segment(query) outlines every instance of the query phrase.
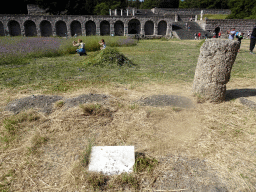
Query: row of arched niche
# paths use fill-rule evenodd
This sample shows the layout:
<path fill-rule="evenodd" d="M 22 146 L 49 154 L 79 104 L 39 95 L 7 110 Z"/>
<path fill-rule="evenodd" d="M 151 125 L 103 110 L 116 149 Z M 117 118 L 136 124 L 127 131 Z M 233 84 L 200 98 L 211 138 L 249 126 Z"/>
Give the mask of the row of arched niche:
<path fill-rule="evenodd" d="M 35 22 L 31 20 L 27 20 L 24 24 L 25 36 L 34 36 L 41 35 L 46 37 L 56 35 L 62 37 L 67 36 L 68 30 L 66 23 L 64 21 L 60 20 L 55 23 L 55 32 L 53 32 L 53 28 L 51 23 L 46 20 L 41 21 L 39 26 L 40 30 L 40 35 L 37 28 Z M 157 31 L 154 30 L 155 25 L 153 21 L 149 20 L 150 21 L 145 22 L 144 29 L 144 35 L 166 35 L 167 29 L 167 23 L 163 20 L 159 22 L 157 27 Z M 17 36 L 21 35 L 21 28 L 19 22 L 15 21 L 16 20 L 12 20 L 8 22 L 8 32 L 5 31 L 3 24 L 0 20 L 0 35 L 4 36 L 7 32 L 11 36 Z M 140 21 L 136 19 L 133 19 L 128 22 L 128 34 L 140 34 L 141 30 L 141 25 Z M 70 23 L 70 36 L 78 35 L 82 35 L 82 26 L 80 22 L 75 20 Z M 86 36 L 92 35 L 96 35 L 96 29 L 96 25 L 94 21 L 89 20 L 85 24 L 84 28 Z M 121 21 L 116 21 L 114 24 L 114 36 L 125 36 L 124 29 L 124 23 Z M 110 35 L 110 23 L 105 20 L 100 22 L 100 34 L 97 35 Z"/>

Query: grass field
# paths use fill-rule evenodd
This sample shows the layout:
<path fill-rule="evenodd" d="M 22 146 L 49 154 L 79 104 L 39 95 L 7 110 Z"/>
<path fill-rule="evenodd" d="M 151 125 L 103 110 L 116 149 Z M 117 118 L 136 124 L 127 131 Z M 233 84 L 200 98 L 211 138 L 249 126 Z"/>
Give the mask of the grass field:
<path fill-rule="evenodd" d="M 28 56 L 19 64 L 15 60 L 0 64 L 0 120 L 1 124 L 0 131 L 1 142 L 0 161 L 0 191 L 102 191 L 136 191 L 140 190 L 191 191 L 192 184 L 183 184 L 183 180 L 189 179 L 189 175 L 179 176 L 179 171 L 174 179 L 165 172 L 178 170 L 174 163 L 181 159 L 187 159 L 183 164 L 196 160 L 204 161 L 207 165 L 207 174 L 202 174 L 203 169 L 201 164 L 187 166 L 180 175 L 186 170 L 193 176 L 193 183 L 198 186 L 205 186 L 200 191 L 204 191 L 210 185 L 220 190 L 219 186 L 224 186 L 229 191 L 256 191 L 256 122 L 256 112 L 240 104 L 238 95 L 220 104 L 204 103 L 197 103 L 191 92 L 194 74 L 200 49 L 201 41 L 191 40 L 141 40 L 135 45 L 118 45 L 119 38 L 105 37 L 107 43 L 111 41 L 113 47 L 136 65 L 128 67 L 112 66 L 96 66 L 88 64 L 100 54 L 98 43 L 99 37 L 93 39 L 83 39 L 88 46 L 87 56 L 83 58 L 74 53 L 75 49 L 69 44 L 75 39 L 62 40 L 56 54 L 50 57 L 38 54 Z M 109 177 L 99 174 L 88 173 L 87 168 L 91 145 L 103 146 L 108 145 L 134 145 L 137 152 L 147 156 L 137 158 L 135 173 Z M 112 99 L 106 103 L 94 103 L 66 110 L 61 109 L 65 105 L 62 100 L 55 104 L 53 113 L 46 115 L 33 109 L 15 115 L 4 110 L 5 105 L 13 100 L 33 95 L 58 95 L 69 98 L 89 93 L 111 95 Z M 249 54 L 249 40 L 242 40 L 242 45 L 232 70 L 230 81 L 227 85 L 227 90 L 236 93 L 243 90 L 255 90 L 255 55 Z M 178 95 L 190 98 L 194 103 L 195 107 L 191 109 L 179 109 L 172 107 L 161 107 L 141 106 L 134 102 L 149 95 Z M 160 159 L 168 156 L 174 158 L 173 164 L 167 164 L 161 163 Z M 255 101 L 255 95 L 241 95 Z M 167 184 L 163 184 L 164 176 L 170 179 Z M 10 43 L 6 39 L 0 38 L 2 44 Z M 14 44 L 18 39 L 11 39 Z M 90 115 L 85 113 L 91 111 Z"/>

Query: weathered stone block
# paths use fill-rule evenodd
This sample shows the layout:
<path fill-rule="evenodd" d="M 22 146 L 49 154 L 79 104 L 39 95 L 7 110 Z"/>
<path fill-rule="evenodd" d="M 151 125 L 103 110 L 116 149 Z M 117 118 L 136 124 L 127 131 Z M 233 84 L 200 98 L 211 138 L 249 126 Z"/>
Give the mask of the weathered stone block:
<path fill-rule="evenodd" d="M 213 102 L 222 102 L 225 98 L 226 88 L 226 84 L 229 80 L 232 67 L 235 61 L 240 44 L 239 42 L 234 40 L 212 39 L 207 39 L 201 47 L 197 65 L 195 72 L 194 80 L 193 85 L 193 93 L 197 94 L 204 98 L 205 100 L 209 100 Z"/>

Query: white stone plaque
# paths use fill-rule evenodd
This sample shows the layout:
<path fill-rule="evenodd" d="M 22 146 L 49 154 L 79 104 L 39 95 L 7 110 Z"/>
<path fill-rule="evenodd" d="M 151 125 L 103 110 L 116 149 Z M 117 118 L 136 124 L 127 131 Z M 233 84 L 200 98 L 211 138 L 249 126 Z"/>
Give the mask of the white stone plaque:
<path fill-rule="evenodd" d="M 133 166 L 135 162 L 134 146 L 96 146 L 92 147 L 91 157 L 89 165 L 89 171 L 101 172 L 104 174 L 111 175 L 116 174 L 120 174 L 124 172 L 132 172 L 133 170 Z"/>

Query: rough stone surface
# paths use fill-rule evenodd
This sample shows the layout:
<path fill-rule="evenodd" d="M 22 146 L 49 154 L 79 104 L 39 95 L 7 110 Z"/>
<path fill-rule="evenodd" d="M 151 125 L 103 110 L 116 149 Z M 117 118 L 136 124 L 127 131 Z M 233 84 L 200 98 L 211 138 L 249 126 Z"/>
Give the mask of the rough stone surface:
<path fill-rule="evenodd" d="M 244 105 L 254 110 L 256 110 L 256 103 L 255 102 L 248 99 L 242 97 L 241 99 L 240 97 L 240 102 Z"/>
<path fill-rule="evenodd" d="M 10 111 L 16 114 L 17 114 L 23 110 L 31 109 L 37 109 L 41 112 L 48 114 L 52 113 L 53 109 L 53 104 L 59 100 L 63 100 L 64 102 L 64 110 L 66 110 L 70 108 L 75 107 L 81 104 L 93 102 L 101 102 L 106 100 L 110 97 L 109 96 L 100 94 L 95 94 L 89 93 L 91 94 L 84 94 L 77 97 L 70 98 L 66 99 L 60 96 L 56 96 L 36 95 L 30 96 L 18 99 L 15 100 L 7 104 L 5 108 L 6 111 Z"/>
<path fill-rule="evenodd" d="M 6 110 L 11 111 L 16 114 L 23 110 L 27 110 L 28 109 L 33 108 L 40 109 L 38 110 L 47 114 L 51 113 L 52 111 L 53 103 L 55 103 L 57 101 L 62 99 L 62 97 L 60 96 L 52 96 L 38 95 L 26 97 L 19 99 L 13 101 L 9 103 L 8 104 L 5 109 Z"/>
<path fill-rule="evenodd" d="M 153 95 L 148 97 L 140 99 L 139 102 L 140 103 L 143 105 L 156 106 L 168 106 L 177 107 L 186 108 L 190 108 L 194 107 L 194 106 L 193 102 L 189 99 L 185 97 L 181 96 L 173 95 Z"/>
<path fill-rule="evenodd" d="M 198 60 L 197 66 L 195 71 L 195 75 L 193 85 L 193 93 L 194 93 L 203 98 L 212 102 L 222 102 L 225 98 L 226 88 L 226 84 L 229 80 L 232 67 L 237 55 L 237 52 L 240 46 L 239 42 L 234 40 L 211 39 L 207 39 L 200 49 L 200 54 Z"/>
<path fill-rule="evenodd" d="M 99 94 L 95 94 L 89 93 L 91 94 L 84 94 L 77 97 L 71 98 L 64 100 L 65 106 L 66 109 L 71 108 L 77 106 L 79 106 L 81 104 L 93 102 L 100 102 L 108 99 L 109 97 L 110 96 Z"/>

